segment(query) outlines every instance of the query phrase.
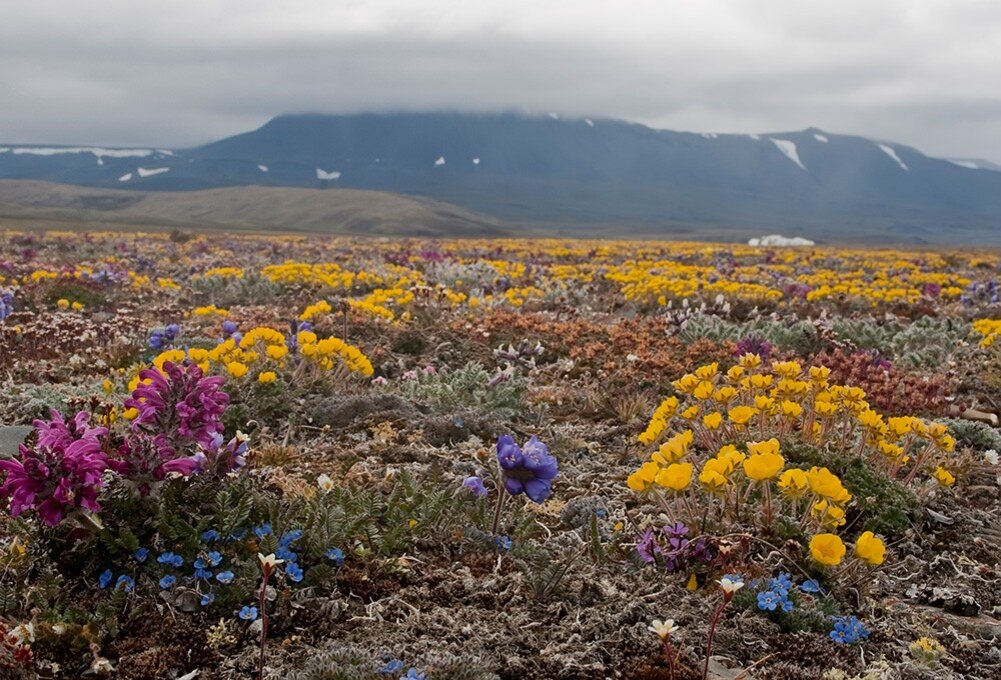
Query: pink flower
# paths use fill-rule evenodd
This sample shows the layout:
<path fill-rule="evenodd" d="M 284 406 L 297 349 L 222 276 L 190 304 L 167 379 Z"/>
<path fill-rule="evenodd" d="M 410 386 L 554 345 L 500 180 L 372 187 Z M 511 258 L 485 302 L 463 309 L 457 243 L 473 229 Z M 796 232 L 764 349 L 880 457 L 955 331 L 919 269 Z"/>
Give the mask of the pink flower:
<path fill-rule="evenodd" d="M 37 442 L 33 448 L 21 443 L 17 457 L 0 461 L 0 469 L 8 472 L 0 490 L 0 496 L 10 499 L 10 513 L 16 517 L 28 510 L 35 510 L 44 524 L 51 526 L 58 525 L 67 514 L 83 509 L 92 512 L 99 512 L 98 496 L 103 486 L 102 474 L 109 466 L 99 438 L 107 434 L 107 429 L 102 427 L 92 428 L 88 426 L 90 415 L 81 411 L 68 425 L 58 412 L 53 410 L 50 421 L 35 420 L 34 424 L 38 435 Z"/>

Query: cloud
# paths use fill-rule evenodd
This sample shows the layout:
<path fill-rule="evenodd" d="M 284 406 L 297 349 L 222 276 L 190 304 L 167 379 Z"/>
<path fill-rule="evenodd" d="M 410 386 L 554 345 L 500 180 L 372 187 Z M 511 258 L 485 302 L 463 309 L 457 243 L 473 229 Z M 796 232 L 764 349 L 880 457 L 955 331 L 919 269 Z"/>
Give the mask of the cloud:
<path fill-rule="evenodd" d="M 1001 4 L 987 0 L 838 0 L 578 0 L 453 2 L 442 0 L 307 1 L 213 0 L 141 3 L 106 0 L 98 5 L 85 3 L 20 3 L 6 9 L 0 32 L 0 84 L 4 114 L 0 119 L 0 141 L 188 146 L 255 127 L 277 113 L 301 111 L 345 112 L 411 109 L 521 110 L 621 117 L 661 127 L 697 131 L 771 131 L 817 127 L 908 143 L 935 155 L 1001 157 L 1001 63 L 995 52 L 1001 41 Z"/>

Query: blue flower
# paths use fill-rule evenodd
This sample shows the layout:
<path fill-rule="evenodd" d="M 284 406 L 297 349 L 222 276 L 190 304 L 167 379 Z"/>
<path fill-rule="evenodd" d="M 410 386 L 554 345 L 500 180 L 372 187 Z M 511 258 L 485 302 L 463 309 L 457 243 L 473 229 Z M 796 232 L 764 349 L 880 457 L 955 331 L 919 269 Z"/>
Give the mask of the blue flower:
<path fill-rule="evenodd" d="M 99 585 L 102 590 L 108 587 L 113 579 L 113 575 L 112 570 L 108 569 L 100 574 L 99 579 Z"/>
<path fill-rule="evenodd" d="M 239 618 L 244 620 L 253 621 L 258 618 L 258 609 L 254 606 L 244 606 L 239 612 Z"/>
<path fill-rule="evenodd" d="M 272 533 L 272 528 L 270 523 L 265 523 L 260 526 L 253 529 L 254 534 L 256 535 L 259 540 L 261 540 Z"/>
<path fill-rule="evenodd" d="M 225 337 L 230 336 L 238 330 L 238 325 L 234 321 L 230 320 L 225 320 L 222 324 L 222 330 Z"/>
<path fill-rule="evenodd" d="M 227 585 L 233 582 L 235 576 L 233 572 L 229 571 L 218 572 L 215 577 L 217 581 L 223 584 Z"/>
<path fill-rule="evenodd" d="M 163 553 L 157 557 L 157 563 L 166 564 L 176 567 L 181 567 L 184 563 L 184 559 L 180 556 L 168 551 Z"/>
<path fill-rule="evenodd" d="M 212 529 L 204 531 L 201 535 L 201 541 L 206 544 L 216 541 L 220 539 L 220 535 L 217 530 Z"/>
<path fill-rule="evenodd" d="M 779 602 L 779 598 L 773 591 L 764 591 L 757 594 L 758 608 L 761 610 L 775 611 L 776 608 Z"/>
<path fill-rule="evenodd" d="M 465 478 L 461 486 L 473 494 L 474 497 L 479 498 L 484 498 L 490 493 L 485 487 L 481 478 L 476 476 L 470 476 Z"/>
<path fill-rule="evenodd" d="M 289 579 L 296 583 L 301 582 L 303 578 L 303 571 L 295 562 L 286 563 L 285 572 Z"/>
<path fill-rule="evenodd" d="M 511 436 L 503 435 L 498 438 L 497 447 L 497 458 L 502 472 L 505 489 L 514 496 L 524 492 L 534 503 L 543 503 L 550 496 L 552 480 L 556 477 L 558 469 L 557 460 L 548 452 L 548 448 L 534 436 L 529 441 L 523 449 L 518 447 Z"/>
<path fill-rule="evenodd" d="M 147 548 L 139 547 L 133 554 L 133 558 L 139 563 L 143 563 L 147 560 L 149 552 Z"/>
<path fill-rule="evenodd" d="M 862 623 L 855 616 L 835 618 L 834 628 L 829 635 L 834 642 L 841 644 L 852 644 L 861 639 L 867 639 L 869 636 L 869 632 Z"/>
<path fill-rule="evenodd" d="M 408 671 L 406 675 L 401 677 L 410 680 L 426 680 L 426 674 L 417 670 L 416 668 L 411 667 Z"/>
<path fill-rule="evenodd" d="M 287 548 L 300 539 L 301 539 L 304 534 L 302 530 L 297 529 L 283 534 L 279 541 L 279 546 L 283 548 Z"/>
<path fill-rule="evenodd" d="M 500 548 L 504 550 L 509 550 L 512 548 L 513 544 L 512 540 L 507 536 L 500 536 L 495 538 L 495 544 Z"/>
<path fill-rule="evenodd" d="M 197 570 L 205 569 L 208 565 L 206 561 L 200 557 L 195 560 L 193 564 L 194 568 Z"/>
<path fill-rule="evenodd" d="M 386 675 L 395 675 L 403 670 L 404 666 L 403 662 L 397 659 L 391 659 L 377 671 L 379 674 Z"/>
<path fill-rule="evenodd" d="M 248 531 L 246 527 L 242 527 L 235 530 L 229 535 L 228 540 L 233 541 L 237 541 L 241 540 L 246 537 Z"/>
<path fill-rule="evenodd" d="M 275 556 L 279 559 L 281 559 L 287 562 L 297 562 L 298 558 L 297 554 L 288 548 L 282 547 L 275 551 Z"/>
<path fill-rule="evenodd" d="M 335 547 L 327 550 L 324 557 L 333 562 L 339 567 L 344 564 L 345 558 L 343 551 L 339 548 Z"/>
<path fill-rule="evenodd" d="M 115 590 L 124 589 L 126 593 L 133 590 L 135 583 L 134 579 L 132 577 L 122 574 L 117 580 L 115 586 Z"/>
<path fill-rule="evenodd" d="M 813 594 L 822 592 L 818 582 L 814 578 L 806 581 L 800 585 L 800 590 L 805 593 Z"/>
<path fill-rule="evenodd" d="M 171 575 L 166 575 L 161 578 L 159 582 L 160 588 L 164 590 L 171 589 L 175 585 L 177 580 L 175 576 Z"/>
<path fill-rule="evenodd" d="M 163 334 L 168 340 L 173 340 L 179 335 L 180 327 L 177 323 L 167 325 L 164 329 Z"/>
<path fill-rule="evenodd" d="M 787 593 L 792 589 L 793 585 L 790 574 L 788 573 L 782 573 L 772 579 L 770 585 L 771 589 L 777 592 Z"/>
<path fill-rule="evenodd" d="M 213 551 L 206 554 L 206 559 L 209 565 L 213 567 L 217 566 L 222 562 L 222 557 L 220 553 L 216 551 Z"/>
<path fill-rule="evenodd" d="M 200 604 L 204 607 L 209 605 L 213 603 L 215 599 L 215 593 L 206 593 L 201 597 Z"/>
<path fill-rule="evenodd" d="M 194 574 L 193 574 L 196 579 L 207 580 L 211 579 L 213 577 L 213 573 L 209 570 L 205 569 L 195 569 Z"/>

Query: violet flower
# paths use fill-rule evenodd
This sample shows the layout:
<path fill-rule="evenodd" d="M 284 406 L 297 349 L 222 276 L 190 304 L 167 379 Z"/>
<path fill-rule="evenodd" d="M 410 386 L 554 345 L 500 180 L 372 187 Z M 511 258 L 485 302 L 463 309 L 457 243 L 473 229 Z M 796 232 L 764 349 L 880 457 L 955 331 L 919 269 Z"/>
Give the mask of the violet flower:
<path fill-rule="evenodd" d="M 90 428 L 87 424 L 91 416 L 85 412 L 79 413 L 68 425 L 57 411 L 52 410 L 52 421 L 35 420 L 34 424 L 38 433 L 38 440 L 33 448 L 20 444 L 18 456 L 0 462 L 0 469 L 8 472 L 0 490 L 0 497 L 10 498 L 10 514 L 15 517 L 28 510 L 35 510 L 44 524 L 54 526 L 59 525 L 66 515 L 83 510 L 99 512 L 98 495 L 103 487 L 102 474 L 109 466 L 99 438 L 108 433 L 105 427 Z"/>
<path fill-rule="evenodd" d="M 523 449 L 518 447 L 511 436 L 503 435 L 498 438 L 497 447 L 497 457 L 502 473 L 505 489 L 512 495 L 517 495 L 523 492 L 535 503 L 543 503 L 551 493 L 551 484 L 558 471 L 557 461 L 548 451 L 547 447 L 534 436 L 525 445 Z"/>

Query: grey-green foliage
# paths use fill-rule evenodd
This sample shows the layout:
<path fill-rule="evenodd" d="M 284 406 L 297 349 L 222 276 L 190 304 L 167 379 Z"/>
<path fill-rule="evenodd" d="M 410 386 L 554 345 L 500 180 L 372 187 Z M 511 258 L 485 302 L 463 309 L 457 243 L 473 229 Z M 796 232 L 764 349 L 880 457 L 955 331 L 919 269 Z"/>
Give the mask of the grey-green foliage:
<path fill-rule="evenodd" d="M 292 680 L 384 680 L 388 677 L 394 677 L 378 671 L 387 663 L 374 654 L 353 646 L 339 646 L 318 654 L 305 662 L 302 668 L 288 676 Z M 444 655 L 424 662 L 413 662 L 412 666 L 425 673 L 427 677 L 436 680 L 496 680 L 497 675 L 484 669 L 485 662 L 482 658 L 463 656 Z"/>
<path fill-rule="evenodd" d="M 686 321 L 679 332 L 679 337 L 689 342 L 693 342 L 700 339 L 707 339 L 719 342 L 728 340 L 735 342 L 748 337 L 755 336 L 762 338 L 780 349 L 806 353 L 817 349 L 818 337 L 815 325 L 809 321 L 799 320 L 794 321 L 770 317 L 759 318 L 740 323 L 728 320 L 718 316 L 699 314 Z"/>
<path fill-rule="evenodd" d="M 70 399 L 84 399 L 95 393 L 95 387 L 86 385 L 80 386 L 68 384 L 0 384 L 0 425 L 27 425 L 37 418 L 48 418 L 51 408 L 65 412 Z"/>
<path fill-rule="evenodd" d="M 281 287 L 277 284 L 255 272 L 247 271 L 244 277 L 240 278 L 224 277 L 211 277 L 191 279 L 188 283 L 191 289 L 202 294 L 203 298 L 211 303 L 224 308 L 236 305 L 246 304 L 249 300 L 256 304 L 261 304 L 275 299 L 281 291 Z"/>
<path fill-rule="evenodd" d="M 871 317 L 854 319 L 843 317 L 833 318 L 829 325 L 839 339 L 848 341 L 860 349 L 875 349 L 895 363 L 907 368 L 931 368 L 943 365 L 954 355 L 956 349 L 965 345 L 970 333 L 970 325 L 947 318 L 935 318 L 926 316 L 908 324 L 898 320 L 878 320 Z"/>
<path fill-rule="evenodd" d="M 958 450 L 969 446 L 974 452 L 981 453 L 988 450 L 1001 451 L 1001 434 L 994 428 L 984 423 L 962 419 L 945 418 L 938 421 L 948 426 L 951 433 L 956 440 Z"/>
<path fill-rule="evenodd" d="M 462 408 L 471 408 L 503 415 L 512 415 L 526 409 L 522 398 L 525 388 L 525 381 L 516 371 L 505 376 L 492 375 L 479 363 L 471 362 L 458 369 L 453 370 L 445 368 L 430 374 L 420 371 L 416 377 L 403 381 L 400 385 L 400 392 L 409 399 L 441 410 L 454 410 Z"/>

